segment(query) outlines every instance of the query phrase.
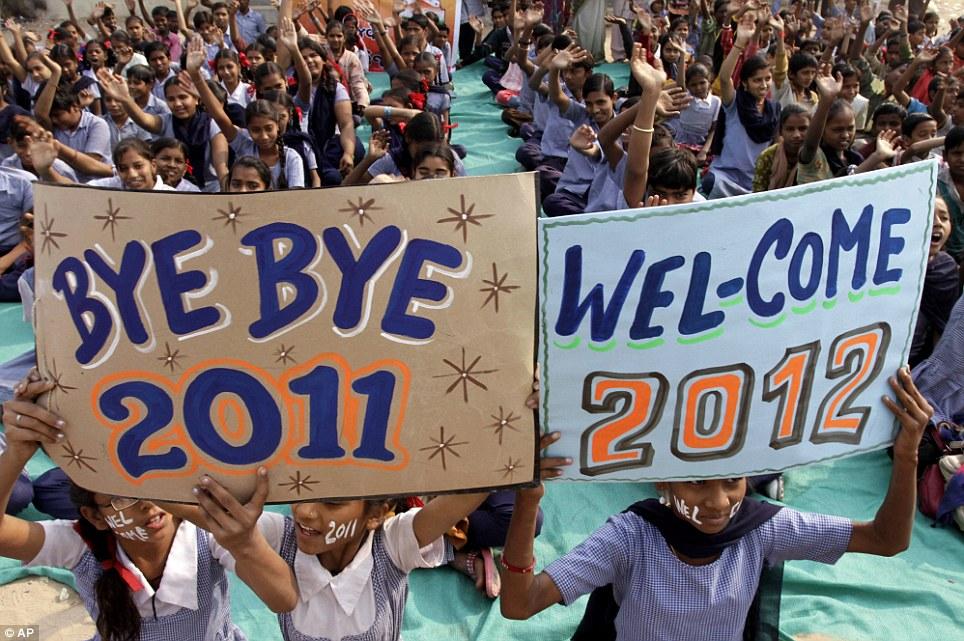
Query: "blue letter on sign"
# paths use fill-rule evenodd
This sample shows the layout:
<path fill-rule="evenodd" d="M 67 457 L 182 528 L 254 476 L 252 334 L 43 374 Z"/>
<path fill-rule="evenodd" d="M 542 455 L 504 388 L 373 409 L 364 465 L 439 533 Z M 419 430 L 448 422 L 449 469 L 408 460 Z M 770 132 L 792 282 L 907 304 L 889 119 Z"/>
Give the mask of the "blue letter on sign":
<path fill-rule="evenodd" d="M 175 257 L 179 254 L 201 242 L 201 234 L 193 230 L 184 230 L 156 241 L 151 245 L 154 257 L 157 281 L 160 295 L 171 331 L 178 335 L 189 334 L 217 323 L 220 317 L 219 311 L 213 307 L 204 307 L 190 311 L 185 310 L 182 294 L 201 289 L 207 284 L 207 277 L 203 271 L 194 270 L 178 273 Z"/>
<path fill-rule="evenodd" d="M 280 222 L 265 225 L 250 232 L 240 239 L 243 244 L 254 247 L 257 262 L 260 304 L 260 318 L 249 326 L 250 336 L 263 339 L 296 320 L 311 308 L 318 296 L 318 286 L 314 279 L 302 271 L 312 262 L 317 251 L 317 243 L 313 235 L 306 229 L 298 225 Z M 288 283 L 296 290 L 294 300 L 282 307 L 278 298 L 278 284 Z M 280 259 L 275 258 L 275 244 L 280 239 L 288 240 L 291 249 Z"/>
<path fill-rule="evenodd" d="M 218 461 L 231 465 L 249 465 L 262 462 L 272 455 L 280 443 L 282 435 L 281 417 L 275 400 L 260 382 L 248 373 L 226 368 L 212 368 L 201 373 L 188 387 L 185 394 L 183 411 L 185 426 L 189 435 L 200 450 Z M 211 408 L 219 394 L 235 394 L 247 408 L 252 429 L 248 442 L 240 446 L 234 446 L 224 440 L 211 421 Z"/>
<path fill-rule="evenodd" d="M 405 336 L 415 339 L 428 339 L 434 334 L 435 326 L 432 321 L 406 313 L 410 300 L 414 298 L 438 302 L 445 298 L 448 288 L 439 282 L 418 278 L 423 263 L 430 262 L 454 269 L 462 263 L 462 255 L 458 250 L 446 244 L 424 239 L 414 239 L 406 247 L 386 308 L 381 327 L 384 332 L 398 336 Z"/>
<path fill-rule="evenodd" d="M 561 336 L 568 336 L 576 333 L 587 312 L 591 310 L 590 327 L 591 339 L 596 342 L 609 340 L 615 331 L 615 327 L 631 286 L 642 266 L 645 258 L 645 251 L 638 249 L 633 251 L 616 286 L 610 302 L 605 305 L 603 284 L 596 284 L 581 302 L 579 299 L 583 268 L 582 261 L 582 247 L 578 244 L 567 249 L 565 259 L 563 291 L 559 314 L 555 328 L 556 333 Z"/>
<path fill-rule="evenodd" d="M 111 333 L 113 322 L 109 309 L 102 301 L 87 296 L 90 284 L 87 271 L 83 263 L 76 258 L 71 257 L 62 261 L 56 269 L 52 279 L 53 289 L 62 293 L 72 320 L 81 339 L 81 343 L 75 354 L 77 361 L 82 364 L 87 364 L 100 352 Z M 73 276 L 74 286 L 71 288 L 69 275 Z M 85 318 L 85 314 L 91 320 L 89 326 Z"/>

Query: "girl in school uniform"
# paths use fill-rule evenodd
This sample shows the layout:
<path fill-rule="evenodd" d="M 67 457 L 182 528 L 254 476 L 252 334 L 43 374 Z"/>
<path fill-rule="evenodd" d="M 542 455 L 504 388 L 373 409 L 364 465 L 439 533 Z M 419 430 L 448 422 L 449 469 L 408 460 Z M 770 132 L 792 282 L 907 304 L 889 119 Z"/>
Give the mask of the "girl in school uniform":
<path fill-rule="evenodd" d="M 237 52 L 230 49 L 221 49 L 215 56 L 213 64 L 219 81 L 227 93 L 228 102 L 244 108 L 254 99 L 254 91 L 253 86 L 243 81 L 244 68 Z"/>
<path fill-rule="evenodd" d="M 242 156 L 236 159 L 227 178 L 224 191 L 235 193 L 260 192 L 267 191 L 272 185 L 272 173 L 265 163 L 253 156 Z"/>
<path fill-rule="evenodd" d="M 434 113 L 380 106 L 371 106 L 366 111 L 366 116 L 386 120 L 394 118 L 409 119 L 404 134 L 404 143 L 399 150 L 391 150 L 388 143 L 388 133 L 384 134 L 384 141 L 376 145 L 352 171 L 344 180 L 343 185 L 352 185 L 367 184 L 380 175 L 399 176 L 410 179 L 414 176 L 414 158 L 421 146 L 444 142 L 444 129 L 439 118 Z M 454 159 L 454 176 L 465 176 L 465 169 L 457 154 Z"/>
<path fill-rule="evenodd" d="M 271 169 L 273 178 L 272 186 L 279 189 L 300 188 L 305 187 L 305 176 L 299 154 L 284 145 L 281 126 L 284 112 L 277 104 L 262 100 L 254 100 L 245 109 L 247 128 L 239 128 L 231 120 L 200 74 L 205 55 L 201 41 L 196 39 L 189 42 L 186 62 L 188 71 L 199 91 L 201 102 L 217 124 L 231 147 L 238 156 L 251 155 L 259 158 Z"/>
<path fill-rule="evenodd" d="M 186 73 L 165 82 L 165 96 L 171 112 L 157 115 L 148 114 L 138 106 L 128 91 L 127 82 L 120 76 L 101 70 L 99 78 L 103 92 L 123 104 L 133 120 L 140 126 L 153 134 L 177 139 L 184 143 L 188 150 L 188 158 L 193 170 L 192 181 L 204 192 L 217 192 L 220 188 L 220 180 L 227 175 L 228 143 L 219 126 L 209 114 L 199 109 L 199 92 Z"/>
<path fill-rule="evenodd" d="M 23 561 L 26 565 L 62 567 L 72 571 L 79 592 L 97 627 L 96 641 L 179 641 L 204 640 L 243 641 L 246 637 L 231 620 L 228 581 L 223 565 L 232 565 L 274 611 L 289 610 L 297 597 L 292 584 L 276 579 L 288 572 L 284 562 L 266 546 L 258 531 L 246 538 L 219 531 L 220 545 L 213 535 L 171 514 L 152 501 L 102 494 L 74 487 L 71 494 L 81 513 L 81 519 L 31 522 L 0 513 L 0 555 Z M 9 446 L 0 457 L 0 503 L 5 507 L 15 479 L 42 443 L 52 446 L 66 442 L 65 431 L 70 429 L 65 420 L 31 401 L 54 386 L 34 373 L 17 386 L 15 399 L 4 404 L 3 421 Z M 261 471 L 254 499 L 245 508 L 264 502 L 268 487 L 267 474 Z"/>
<path fill-rule="evenodd" d="M 444 536 L 452 527 L 479 507 L 489 493 L 438 496 L 423 506 L 392 516 L 392 502 L 383 500 L 313 501 L 292 504 L 292 516 L 264 512 L 257 521 L 257 529 L 288 564 L 290 572 L 278 576 L 279 582 L 294 581 L 300 594 L 293 611 L 278 616 L 285 641 L 316 641 L 341 639 L 395 641 L 399 640 L 408 588 L 408 575 L 413 569 L 439 566 L 449 558 Z M 197 490 L 199 509 L 171 506 L 209 528 L 222 527 L 237 514 L 251 515 L 213 479 L 205 479 Z M 534 395 L 526 401 L 530 408 L 535 401 Z M 555 459 L 547 459 L 546 464 L 559 464 Z"/>
<path fill-rule="evenodd" d="M 190 192 L 199 192 L 198 187 L 185 178 L 189 168 L 187 160 L 188 154 L 186 146 L 181 142 L 173 138 L 162 137 L 152 143 L 151 148 L 157 167 L 158 173 L 166 185 L 172 187 L 175 191 Z"/>
<path fill-rule="evenodd" d="M 763 57 L 755 56 L 744 61 L 740 71 L 740 87 L 734 88 L 732 75 L 738 59 L 754 34 L 754 28 L 741 24 L 737 29 L 736 41 L 722 64 L 718 77 L 720 82 L 722 110 L 714 137 L 714 158 L 703 184 L 704 194 L 711 199 L 743 194 L 751 192 L 756 159 L 771 143 L 778 129 L 780 104 L 768 97 L 772 73 L 768 62 Z"/>
<path fill-rule="evenodd" d="M 902 425 L 894 445 L 894 463 L 890 486 L 873 522 L 856 522 L 830 515 L 802 513 L 791 508 L 757 502 L 746 497 L 746 478 L 738 478 L 656 483 L 661 499 L 650 499 L 633 505 L 628 511 L 615 516 L 577 547 L 536 574 L 533 541 L 536 510 L 544 490 L 540 487 L 519 490 L 503 558 L 501 614 L 511 619 L 526 619 L 556 603 L 570 604 L 582 595 L 611 584 L 617 615 L 608 617 L 610 639 L 646 638 L 655 641 L 683 639 L 713 639 L 735 641 L 743 638 L 743 630 L 763 564 L 795 559 L 834 563 L 847 551 L 889 556 L 904 550 L 909 545 L 916 506 L 916 474 L 918 445 L 933 410 L 914 385 L 908 368 L 902 368 L 889 380 L 897 401 L 885 396 L 882 400 Z M 559 476 L 561 469 L 543 473 L 543 479 Z M 592 638 L 604 638 L 605 631 L 597 628 Z"/>
<path fill-rule="evenodd" d="M 604 74 L 593 74 L 586 82 L 584 88 L 586 113 L 591 119 L 589 123 L 582 124 L 572 133 L 566 164 L 558 180 L 555 191 L 544 198 L 542 205 L 545 215 L 554 216 L 586 212 L 589 191 L 598 166 L 605 163 L 601 150 L 595 139 L 596 133 L 613 118 L 614 112 L 615 91 L 611 78 Z"/>

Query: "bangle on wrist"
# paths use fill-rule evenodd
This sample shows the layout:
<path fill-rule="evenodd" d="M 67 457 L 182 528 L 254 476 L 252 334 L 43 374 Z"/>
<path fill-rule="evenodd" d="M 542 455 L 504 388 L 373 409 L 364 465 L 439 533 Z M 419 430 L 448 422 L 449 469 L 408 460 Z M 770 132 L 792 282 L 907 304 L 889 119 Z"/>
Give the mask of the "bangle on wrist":
<path fill-rule="evenodd" d="M 387 119 L 391 118 L 393 112 L 393 108 L 389 106 L 383 108 L 383 118 Z"/>
<path fill-rule="evenodd" d="M 503 568 L 510 572 L 520 574 L 530 574 L 535 570 L 536 560 L 534 556 L 530 565 L 526 567 L 521 567 L 512 565 L 506 561 L 504 553 L 501 559 L 501 564 Z"/>
<path fill-rule="evenodd" d="M 631 126 L 632 130 L 637 132 L 650 134 L 654 133 L 654 127 L 647 128 L 643 128 L 634 124 Z"/>

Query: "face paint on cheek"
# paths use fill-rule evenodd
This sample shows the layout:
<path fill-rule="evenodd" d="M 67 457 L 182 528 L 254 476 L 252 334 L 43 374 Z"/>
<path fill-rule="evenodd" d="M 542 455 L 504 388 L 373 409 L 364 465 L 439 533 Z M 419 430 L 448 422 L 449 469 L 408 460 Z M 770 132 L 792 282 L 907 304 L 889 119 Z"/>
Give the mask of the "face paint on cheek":
<path fill-rule="evenodd" d="M 702 525 L 702 522 L 698 519 L 699 507 L 695 506 L 691 511 L 685 500 L 673 496 L 673 500 L 677 511 L 681 516 L 697 525 Z"/>
<path fill-rule="evenodd" d="M 354 535 L 357 529 L 357 519 L 354 519 L 347 523 L 337 523 L 334 521 L 329 521 L 327 533 L 325 535 L 325 543 L 331 545 L 341 540 L 349 538 Z"/>
<path fill-rule="evenodd" d="M 114 531 L 126 529 L 128 525 L 132 524 L 134 521 L 125 516 L 123 511 L 118 511 L 116 515 L 109 515 L 105 517 L 109 527 Z"/>
<path fill-rule="evenodd" d="M 115 531 L 116 535 L 129 540 L 147 541 L 149 538 L 147 531 L 143 528 L 138 526 L 132 530 L 124 531 Z"/>
<path fill-rule="evenodd" d="M 116 515 L 109 515 L 105 517 L 108 525 L 117 536 L 130 540 L 146 541 L 149 539 L 149 535 L 143 527 L 139 526 L 132 528 L 129 527 L 134 521 L 126 516 L 123 511 L 118 511 Z"/>
<path fill-rule="evenodd" d="M 742 500 L 734 505 L 733 506 L 730 511 L 730 517 L 731 519 L 737 514 L 741 507 L 742 503 Z"/>

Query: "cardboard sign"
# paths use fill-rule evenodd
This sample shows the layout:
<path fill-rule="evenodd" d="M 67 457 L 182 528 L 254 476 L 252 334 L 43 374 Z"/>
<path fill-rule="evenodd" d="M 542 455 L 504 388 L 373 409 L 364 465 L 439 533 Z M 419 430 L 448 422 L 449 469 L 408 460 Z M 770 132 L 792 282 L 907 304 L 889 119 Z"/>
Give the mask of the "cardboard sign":
<path fill-rule="evenodd" d="M 45 402 L 69 421 L 64 444 L 46 447 L 49 455 L 81 486 L 108 494 L 188 501 L 201 473 L 210 474 L 241 494 L 254 488 L 254 470 L 263 465 L 270 469 L 270 502 L 287 502 L 312 498 L 419 494 L 518 485 L 534 478 L 534 424 L 524 402 L 532 388 L 535 296 L 535 184 L 531 174 L 332 189 L 249 194 L 140 193 L 41 185 L 36 186 L 38 365 L 57 385 Z"/>
<path fill-rule="evenodd" d="M 540 220 L 540 349 L 543 427 L 564 433 L 553 454 L 573 457 L 570 478 L 585 480 L 661 480 L 741 476 L 782 470 L 794 466 L 884 447 L 893 441 L 895 420 L 879 398 L 892 392 L 886 381 L 907 359 L 919 304 L 930 243 L 937 170 L 936 162 L 918 162 L 904 167 L 778 191 L 688 205 Z"/>

